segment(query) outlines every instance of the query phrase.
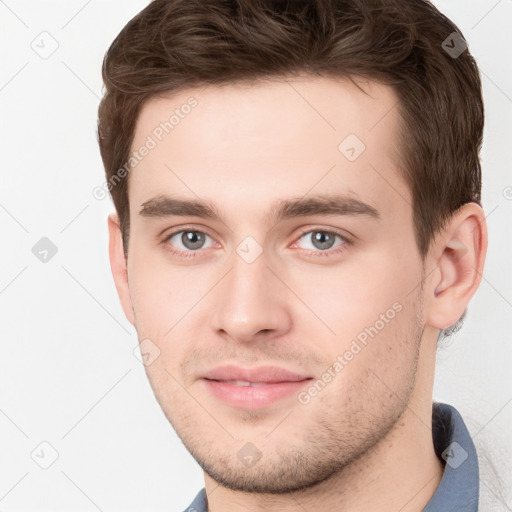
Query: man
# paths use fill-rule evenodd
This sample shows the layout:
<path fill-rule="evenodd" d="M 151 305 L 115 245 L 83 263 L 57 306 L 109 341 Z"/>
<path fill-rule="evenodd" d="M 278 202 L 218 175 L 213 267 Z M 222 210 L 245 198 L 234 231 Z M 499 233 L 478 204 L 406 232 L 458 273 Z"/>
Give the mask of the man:
<path fill-rule="evenodd" d="M 452 406 L 431 402 L 438 337 L 457 328 L 480 282 L 487 245 L 486 223 L 480 203 L 481 176 L 478 156 L 484 124 L 479 72 L 457 27 L 424 0 L 370 1 L 154 0 L 121 31 L 106 55 L 103 71 L 106 93 L 99 108 L 99 144 L 117 214 L 109 216 L 110 258 L 116 286 L 126 317 L 136 328 L 152 389 L 169 421 L 204 472 L 205 485 L 187 511 L 311 510 L 390 511 L 477 510 L 479 490 L 476 451 L 462 418 Z"/>

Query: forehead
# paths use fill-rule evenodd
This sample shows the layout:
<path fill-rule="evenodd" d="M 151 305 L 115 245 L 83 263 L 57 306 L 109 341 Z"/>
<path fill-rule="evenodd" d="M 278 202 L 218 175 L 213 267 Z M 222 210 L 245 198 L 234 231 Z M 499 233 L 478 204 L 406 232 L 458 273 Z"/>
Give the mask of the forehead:
<path fill-rule="evenodd" d="M 390 201 L 396 200 L 396 194 L 408 196 L 408 192 L 398 170 L 398 130 L 400 120 L 397 111 L 397 99 L 392 88 L 376 82 L 358 81 L 359 87 L 349 80 L 303 76 L 286 79 L 193 88 L 163 97 L 152 98 L 142 107 L 137 123 L 131 151 L 146 154 L 138 158 L 129 174 L 130 205 L 137 209 L 150 197 L 166 194 L 194 197 L 217 198 L 225 204 L 261 207 L 261 198 L 268 198 L 270 202 L 286 195 L 295 196 L 313 191 L 323 194 L 334 189 L 359 196 L 362 190 L 371 196 L 381 195 L 385 191 Z"/>

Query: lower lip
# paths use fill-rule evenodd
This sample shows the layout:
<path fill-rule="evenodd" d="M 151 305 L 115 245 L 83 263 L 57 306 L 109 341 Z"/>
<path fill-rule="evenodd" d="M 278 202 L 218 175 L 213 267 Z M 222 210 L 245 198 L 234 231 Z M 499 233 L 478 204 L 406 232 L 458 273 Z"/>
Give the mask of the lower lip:
<path fill-rule="evenodd" d="M 210 392 L 227 404 L 231 406 L 246 409 L 257 409 L 266 407 L 283 398 L 298 392 L 302 388 L 309 383 L 312 379 L 308 379 L 300 381 L 274 383 L 263 386 L 238 386 L 224 382 L 205 379 L 202 379 Z"/>

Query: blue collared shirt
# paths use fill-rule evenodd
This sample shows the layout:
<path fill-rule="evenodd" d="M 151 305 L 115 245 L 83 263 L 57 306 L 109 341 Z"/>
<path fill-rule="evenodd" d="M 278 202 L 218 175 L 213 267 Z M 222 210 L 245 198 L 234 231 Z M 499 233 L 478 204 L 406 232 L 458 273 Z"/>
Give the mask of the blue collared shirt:
<path fill-rule="evenodd" d="M 478 512 L 479 488 L 479 474 L 477 454 L 475 447 L 465 424 L 462 418 L 456 409 L 449 405 L 438 403 L 433 403 L 433 410 L 432 427 L 434 448 L 437 456 L 446 463 L 442 478 L 434 494 L 422 512 Z M 184 512 L 208 512 L 206 494 L 204 487 L 197 495 L 192 503 Z"/>

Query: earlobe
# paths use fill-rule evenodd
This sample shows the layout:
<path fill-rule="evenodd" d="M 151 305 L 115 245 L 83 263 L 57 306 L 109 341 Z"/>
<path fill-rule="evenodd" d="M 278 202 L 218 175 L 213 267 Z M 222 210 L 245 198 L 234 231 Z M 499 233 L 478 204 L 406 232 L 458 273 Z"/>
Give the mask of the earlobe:
<path fill-rule="evenodd" d="M 109 254 L 111 269 L 118 295 L 126 317 L 131 324 L 134 325 L 134 315 L 132 303 L 130 295 L 128 280 L 127 263 L 124 252 L 122 236 L 119 220 L 116 213 L 111 213 L 108 218 L 109 242 Z"/>
<path fill-rule="evenodd" d="M 434 243 L 434 249 L 430 252 L 435 255 L 434 263 L 437 268 L 429 287 L 429 307 L 427 323 L 437 329 L 444 329 L 451 326 L 462 316 L 481 281 L 487 247 L 487 232 L 484 213 L 481 207 L 475 203 L 468 203 L 460 208 Z"/>

